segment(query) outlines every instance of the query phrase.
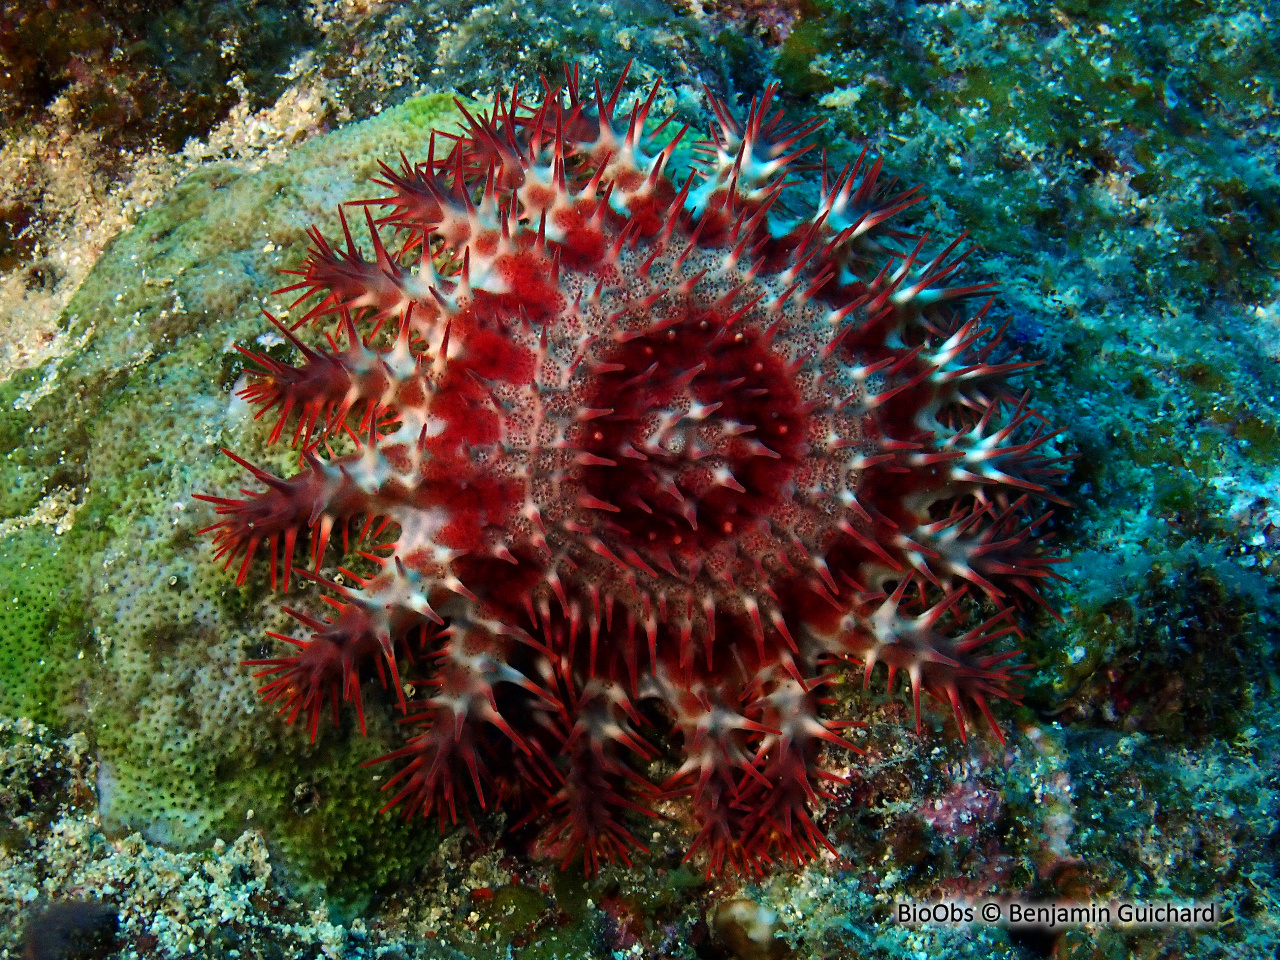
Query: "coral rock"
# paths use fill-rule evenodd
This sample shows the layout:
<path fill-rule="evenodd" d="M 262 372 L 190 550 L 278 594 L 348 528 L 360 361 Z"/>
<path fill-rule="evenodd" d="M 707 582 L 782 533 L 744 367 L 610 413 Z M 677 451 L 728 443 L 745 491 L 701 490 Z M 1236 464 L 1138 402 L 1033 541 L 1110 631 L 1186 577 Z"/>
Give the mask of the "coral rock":
<path fill-rule="evenodd" d="M 589 96 L 570 72 L 535 105 L 513 93 L 456 135 L 437 134 L 424 162 L 382 167 L 386 196 L 354 205 L 370 236 L 362 252 L 345 213 L 340 244 L 314 231 L 295 285 L 308 311 L 291 325 L 269 318 L 301 355 L 296 367 L 244 350 L 258 365 L 241 394 L 300 448 L 300 472 L 282 479 L 235 457 L 265 488 L 236 498 L 212 496 L 216 552 L 244 581 L 256 557 L 268 560 L 273 586 L 305 575 L 327 588 L 328 617 L 288 610 L 303 628 L 288 655 L 258 662 L 265 697 L 312 732 L 345 702 L 363 719 L 361 681 L 378 676 L 416 734 L 385 760 L 399 762 L 387 805 L 453 822 L 499 803 L 535 813 L 543 848 L 562 860 L 626 859 L 641 844 L 628 825 L 664 798 L 687 796 L 709 867 L 759 871 L 780 858 L 800 863 L 831 847 L 813 818 L 832 775 L 819 762 L 822 743 L 851 749 L 823 691 L 845 665 L 906 675 L 918 718 L 923 691 L 952 713 L 961 737 L 976 711 L 992 722 L 991 700 L 1018 700 L 1016 652 L 995 640 L 1016 630 L 1016 611 L 1052 573 L 1041 506 L 1063 471 L 1040 417 L 1008 384 L 1026 365 L 1007 357 L 987 323 L 990 285 L 960 282 L 961 240 L 934 247 L 899 223 L 921 194 L 896 188 L 866 154 L 838 172 L 805 162 L 818 122 L 787 123 L 768 89 L 741 120 L 714 98 L 715 124 L 687 178 L 667 176 L 683 132 L 649 120 L 657 88 L 621 113 L 621 86 Z M 334 581 L 319 575 L 336 535 L 369 566 Z M 660 784 L 645 774 L 661 742 L 681 745 L 684 762 Z M 818 202 L 806 206 L 792 182 L 811 173 Z M 310 570 L 294 569 L 299 549 L 309 550 Z M 327 326 L 327 347 L 308 333 Z"/>

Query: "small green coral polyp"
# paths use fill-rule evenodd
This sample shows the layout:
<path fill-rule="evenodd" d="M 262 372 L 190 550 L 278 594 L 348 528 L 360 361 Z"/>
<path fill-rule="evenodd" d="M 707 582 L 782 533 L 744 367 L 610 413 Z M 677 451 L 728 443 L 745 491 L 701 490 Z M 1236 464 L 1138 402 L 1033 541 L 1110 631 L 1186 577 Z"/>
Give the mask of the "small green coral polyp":
<path fill-rule="evenodd" d="M 1043 550 L 1044 502 L 1063 471 L 1042 420 L 1008 384 L 1027 364 L 997 359 L 1001 335 L 986 326 L 989 284 L 962 284 L 959 240 L 937 250 L 895 224 L 919 190 L 896 191 L 866 154 L 838 172 L 823 169 L 819 204 L 807 209 L 789 187 L 819 123 L 787 123 L 767 90 L 742 121 L 713 99 L 716 124 L 688 178 L 670 178 L 666 170 L 684 130 L 657 144 L 667 125 L 647 122 L 657 88 L 619 117 L 621 86 L 585 97 L 575 74 L 538 104 L 499 98 L 441 153 L 381 174 L 387 197 L 360 203 L 374 257 L 361 253 L 345 217 L 339 246 L 317 232 L 293 287 L 311 307 L 291 326 L 269 318 L 302 357 L 298 366 L 242 348 L 257 368 L 239 394 L 276 422 L 270 438 L 300 445 L 301 469 L 282 479 L 233 455 L 266 489 L 236 497 L 200 495 L 216 508 L 216 553 L 244 579 L 264 546 L 274 587 L 302 575 L 326 587 L 329 616 L 289 609 L 304 635 L 272 634 L 292 652 L 257 662 L 266 698 L 312 731 L 345 701 L 363 718 L 361 679 L 378 675 L 418 733 L 386 758 L 405 764 L 385 785 L 391 805 L 454 822 L 492 804 L 510 804 L 540 826 L 540 847 L 564 862 L 581 855 L 588 869 L 643 848 L 628 824 L 665 798 L 687 797 L 698 829 L 689 850 L 754 873 L 780 858 L 801 863 L 832 847 L 812 818 L 825 782 L 841 781 L 820 763 L 823 743 L 856 751 L 824 696 L 834 668 L 906 674 L 919 722 L 921 692 L 952 711 L 961 737 L 975 712 L 1000 736 L 989 702 L 1019 699 L 1017 653 L 1001 643 L 1056 561 Z M 320 576 L 333 538 L 359 544 L 371 571 Z M 644 775 L 662 737 L 680 743 L 684 761 L 659 784 Z M 325 347 L 295 331 L 330 324 Z M 306 548 L 313 573 L 293 567 Z"/>

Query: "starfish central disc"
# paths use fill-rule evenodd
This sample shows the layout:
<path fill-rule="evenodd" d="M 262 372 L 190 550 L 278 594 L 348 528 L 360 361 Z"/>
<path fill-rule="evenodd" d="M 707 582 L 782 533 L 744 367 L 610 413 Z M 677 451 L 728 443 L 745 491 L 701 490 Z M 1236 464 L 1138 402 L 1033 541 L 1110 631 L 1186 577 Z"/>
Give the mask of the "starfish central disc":
<path fill-rule="evenodd" d="M 608 372 L 597 378 L 591 408 L 612 411 L 584 425 L 583 447 L 598 459 L 584 469 L 584 487 L 592 497 L 606 505 L 600 530 L 606 541 L 633 549 L 656 567 L 692 569 L 709 551 L 757 530 L 763 518 L 773 515 L 786 494 L 804 445 L 804 406 L 786 374 L 783 360 L 770 351 L 756 331 L 736 328 L 707 309 L 691 309 L 620 345 L 605 359 Z"/>

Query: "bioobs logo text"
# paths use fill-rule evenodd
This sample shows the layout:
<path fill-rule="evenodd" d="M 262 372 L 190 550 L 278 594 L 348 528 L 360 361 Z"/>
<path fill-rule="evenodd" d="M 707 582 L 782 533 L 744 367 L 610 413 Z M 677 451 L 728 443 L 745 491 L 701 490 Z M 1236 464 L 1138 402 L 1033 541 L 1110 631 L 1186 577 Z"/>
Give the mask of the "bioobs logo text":
<path fill-rule="evenodd" d="M 937 924 L 954 924 L 973 923 L 978 917 L 974 905 L 960 902 L 943 901 L 930 904 L 921 904 L 901 902 L 896 904 L 896 916 L 898 923 L 912 925 Z"/>

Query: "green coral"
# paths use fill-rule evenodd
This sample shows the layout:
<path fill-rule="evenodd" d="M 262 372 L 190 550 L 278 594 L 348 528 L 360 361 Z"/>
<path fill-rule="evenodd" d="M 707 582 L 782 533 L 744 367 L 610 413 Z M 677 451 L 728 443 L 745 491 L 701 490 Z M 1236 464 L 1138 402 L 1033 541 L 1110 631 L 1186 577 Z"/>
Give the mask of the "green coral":
<path fill-rule="evenodd" d="M 86 675 L 85 655 L 93 655 L 92 638 L 85 611 L 82 583 L 84 536 L 56 536 L 47 526 L 35 525 L 5 535 L 0 552 L 0 716 L 27 717 L 40 722 L 66 721 L 81 711 L 78 702 Z"/>
<path fill-rule="evenodd" d="M 451 97 L 419 99 L 302 147 L 284 163 L 252 172 L 221 164 L 201 169 L 111 246 L 68 308 L 69 335 L 85 342 L 71 357 L 3 384 L 0 436 L 14 440 L 14 453 L 5 459 L 0 562 L 0 712 L 89 727 L 101 757 L 101 809 L 109 831 L 135 830 L 183 848 L 238 830 L 249 812 L 299 874 L 340 900 L 358 899 L 420 859 L 431 834 L 375 814 L 379 802 L 358 762 L 388 748 L 388 719 L 373 710 L 368 741 L 347 729 L 326 732 L 315 747 L 258 704 L 251 675 L 238 664 L 264 650 L 263 628 L 289 629 L 260 576 L 240 587 L 212 561 L 208 539 L 195 536 L 209 515 L 190 495 L 201 490 L 221 492 L 243 484 L 239 469 L 216 452 L 224 432 L 243 432 L 222 361 L 233 342 L 250 343 L 261 333 L 260 307 L 281 308 L 268 294 L 279 282 L 280 248 L 298 262 L 309 222 L 333 233 L 336 203 L 362 191 L 381 157 L 424 153 L 429 130 L 454 118 Z M 315 782 L 315 802 L 302 814 L 291 804 L 298 785 Z M 285 449 L 262 459 L 286 470 L 295 454 Z M 361 854 L 371 844 L 386 852 L 373 860 Z"/>

